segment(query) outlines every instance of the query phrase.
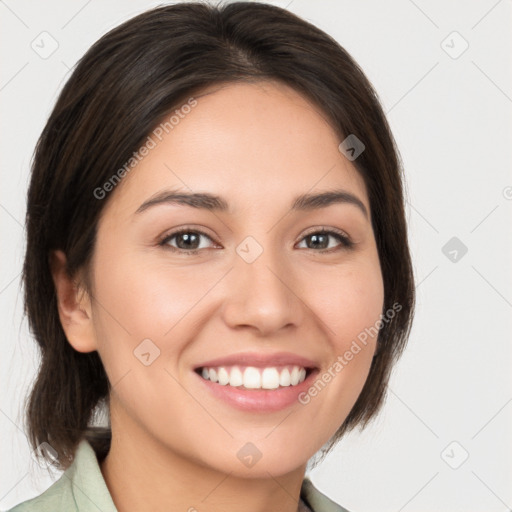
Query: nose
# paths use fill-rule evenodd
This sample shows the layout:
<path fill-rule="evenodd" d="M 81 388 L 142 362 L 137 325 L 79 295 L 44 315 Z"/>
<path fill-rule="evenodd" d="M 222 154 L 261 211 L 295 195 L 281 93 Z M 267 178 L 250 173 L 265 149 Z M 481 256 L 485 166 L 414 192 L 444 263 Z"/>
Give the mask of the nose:
<path fill-rule="evenodd" d="M 251 262 L 251 258 L 246 258 L 243 252 L 237 253 L 234 259 L 234 265 L 228 277 L 223 309 L 224 320 L 232 329 L 251 328 L 262 336 L 267 336 L 282 329 L 297 327 L 302 323 L 306 307 L 303 299 L 299 296 L 304 293 L 292 269 L 287 265 L 286 258 L 276 250 L 265 248 L 257 258 Z M 254 245 L 249 250 L 254 251 Z"/>

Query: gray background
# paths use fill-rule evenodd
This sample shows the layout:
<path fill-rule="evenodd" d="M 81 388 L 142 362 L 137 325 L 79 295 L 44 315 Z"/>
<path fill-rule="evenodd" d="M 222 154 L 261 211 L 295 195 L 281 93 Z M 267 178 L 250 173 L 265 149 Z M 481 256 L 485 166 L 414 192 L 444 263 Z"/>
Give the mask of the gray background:
<path fill-rule="evenodd" d="M 510 219 L 512 206 L 511 143 L 512 74 L 511 69 L 511 1 L 370 1 L 270 1 L 300 15 L 335 37 L 356 59 L 378 91 L 403 158 L 407 176 L 408 201 L 407 210 L 418 296 L 417 312 L 409 346 L 393 374 L 384 411 L 366 431 L 349 434 L 323 464 L 309 474 L 318 488 L 351 511 L 509 511 L 512 507 L 512 393 L 510 327 L 512 300 Z M 42 492 L 61 474 L 42 470 L 32 459 L 23 428 L 23 400 L 37 369 L 38 356 L 22 316 L 23 302 L 19 285 L 24 246 L 24 214 L 29 165 L 36 140 L 72 66 L 92 44 L 109 29 L 160 2 L 79 0 L 37 2 L 0 0 L 1 48 L 0 100 L 2 116 L 0 213 L 1 233 L 0 308 L 2 323 L 0 422 L 0 506 L 2 510 Z"/>

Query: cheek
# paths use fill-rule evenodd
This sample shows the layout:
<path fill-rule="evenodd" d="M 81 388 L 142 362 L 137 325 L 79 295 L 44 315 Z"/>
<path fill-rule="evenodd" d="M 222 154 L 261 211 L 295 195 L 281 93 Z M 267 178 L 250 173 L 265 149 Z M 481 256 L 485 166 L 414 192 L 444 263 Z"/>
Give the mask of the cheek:
<path fill-rule="evenodd" d="M 138 255 L 129 252 L 125 254 L 119 253 L 114 257 L 109 257 L 109 248 L 104 245 L 102 254 L 98 254 L 95 279 L 98 299 L 95 305 L 95 327 L 100 354 L 110 381 L 114 382 L 129 380 L 136 391 L 133 397 L 127 396 L 128 400 L 143 393 L 152 393 L 150 388 L 159 389 L 173 385 L 173 380 L 162 370 L 167 369 L 175 376 L 180 373 L 179 363 L 190 342 L 197 337 L 204 323 L 210 318 L 211 308 L 206 300 L 208 293 L 225 271 L 208 265 L 171 266 L 161 261 L 157 262 L 142 253 Z M 123 378 L 130 371 L 129 379 Z"/>
<path fill-rule="evenodd" d="M 101 299 L 100 317 L 104 319 L 102 325 L 116 333 L 125 334 L 129 333 L 133 341 L 139 338 L 150 338 L 161 339 L 181 321 L 205 295 L 212 284 L 212 275 L 193 267 L 170 268 L 160 263 L 148 262 L 152 259 L 143 254 L 138 256 L 129 253 L 112 259 L 104 257 L 97 264 L 98 272 L 96 276 L 98 295 Z"/>
<path fill-rule="evenodd" d="M 352 340 L 377 322 L 382 312 L 384 293 L 382 277 L 378 261 L 374 257 L 346 266 L 340 266 L 336 271 L 318 272 L 315 276 L 315 285 L 308 294 L 309 303 L 321 320 L 327 335 L 338 354 L 344 352 Z"/>
<path fill-rule="evenodd" d="M 312 421 L 322 421 L 326 434 L 333 435 L 348 415 L 359 395 L 366 381 L 375 350 L 378 333 L 378 322 L 381 317 L 384 298 L 384 291 L 380 265 L 375 257 L 356 264 L 340 268 L 334 273 L 318 273 L 315 288 L 316 292 L 309 295 L 309 303 L 318 317 L 330 346 L 329 354 L 325 366 L 301 400 Z"/>

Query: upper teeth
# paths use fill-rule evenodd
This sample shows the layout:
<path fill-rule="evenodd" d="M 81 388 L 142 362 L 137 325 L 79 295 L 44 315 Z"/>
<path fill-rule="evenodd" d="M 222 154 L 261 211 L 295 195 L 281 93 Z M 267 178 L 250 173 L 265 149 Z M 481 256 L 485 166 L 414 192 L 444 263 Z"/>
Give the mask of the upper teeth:
<path fill-rule="evenodd" d="M 306 376 L 306 372 L 305 368 L 298 366 L 285 367 L 281 368 L 271 367 L 260 368 L 248 366 L 244 369 L 236 366 L 230 367 L 203 367 L 201 375 L 205 379 L 224 385 L 229 385 L 235 387 L 243 386 L 250 389 L 275 389 L 281 386 L 294 386 L 304 381 Z"/>

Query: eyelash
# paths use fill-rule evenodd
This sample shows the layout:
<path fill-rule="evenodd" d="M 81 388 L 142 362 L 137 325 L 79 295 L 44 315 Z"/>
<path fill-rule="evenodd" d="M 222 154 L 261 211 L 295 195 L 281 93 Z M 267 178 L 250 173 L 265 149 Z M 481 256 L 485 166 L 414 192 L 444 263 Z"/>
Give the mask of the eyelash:
<path fill-rule="evenodd" d="M 304 235 L 300 242 L 301 242 L 306 238 L 313 235 L 334 235 L 341 243 L 341 247 L 317 250 L 311 249 L 313 252 L 326 253 L 336 252 L 345 249 L 351 249 L 355 243 L 342 231 L 332 228 L 327 229 L 323 227 L 321 228 L 310 232 Z M 202 235 L 213 241 L 211 237 L 199 229 L 194 229 L 185 227 L 177 230 L 164 237 L 159 243 L 158 245 L 177 253 L 186 254 L 192 256 L 198 254 L 202 249 L 185 250 L 170 246 L 168 242 L 175 237 L 184 233 L 193 233 Z"/>

